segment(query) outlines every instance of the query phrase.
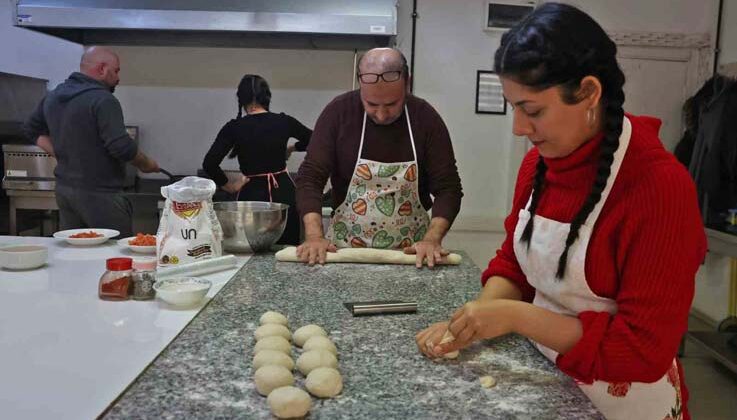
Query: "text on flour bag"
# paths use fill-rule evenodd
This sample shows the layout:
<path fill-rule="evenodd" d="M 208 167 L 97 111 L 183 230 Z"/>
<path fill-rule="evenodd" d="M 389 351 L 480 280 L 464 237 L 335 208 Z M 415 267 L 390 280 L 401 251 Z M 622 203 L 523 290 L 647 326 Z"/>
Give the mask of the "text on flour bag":
<path fill-rule="evenodd" d="M 157 256 L 159 267 L 172 266 L 222 256 L 222 230 L 213 208 L 212 197 L 216 189 L 216 185 L 212 180 L 191 176 L 169 185 L 161 188 L 161 193 L 166 199 L 157 234 Z"/>

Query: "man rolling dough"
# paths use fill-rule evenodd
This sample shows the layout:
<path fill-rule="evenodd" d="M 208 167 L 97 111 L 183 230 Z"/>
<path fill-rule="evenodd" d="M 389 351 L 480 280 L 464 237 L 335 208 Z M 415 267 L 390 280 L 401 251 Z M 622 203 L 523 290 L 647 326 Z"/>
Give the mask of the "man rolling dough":
<path fill-rule="evenodd" d="M 359 62 L 357 75 L 360 89 L 338 96 L 325 108 L 318 120 L 297 180 L 297 206 L 303 218 L 305 229 L 305 241 L 297 250 L 300 261 L 325 264 L 327 251 L 335 252 L 337 248 L 360 248 L 395 249 L 416 255 L 416 265 L 420 267 L 424 260 L 431 267 L 448 253 L 440 245 L 460 208 L 462 190 L 448 131 L 439 115 L 427 102 L 410 94 L 408 90 L 409 76 L 405 58 L 397 49 L 377 48 L 367 52 Z M 332 184 L 333 216 L 326 236 L 323 231 L 321 219 L 322 191 L 329 176 Z M 431 208 L 433 216 L 431 221 L 426 211 Z"/>

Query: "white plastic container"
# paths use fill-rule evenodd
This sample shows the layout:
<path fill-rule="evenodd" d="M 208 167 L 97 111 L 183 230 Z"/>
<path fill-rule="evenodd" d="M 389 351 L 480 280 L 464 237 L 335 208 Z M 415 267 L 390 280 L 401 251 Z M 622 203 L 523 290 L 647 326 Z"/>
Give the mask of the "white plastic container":
<path fill-rule="evenodd" d="M 24 270 L 37 268 L 42 266 L 46 263 L 48 256 L 48 250 L 46 246 L 32 245 L 13 245 L 11 246 L 4 246 L 0 247 L 0 267 L 16 270 Z"/>
<path fill-rule="evenodd" d="M 212 284 L 209 280 L 193 277 L 185 277 L 183 278 L 175 278 L 160 280 L 155 283 L 153 287 L 156 292 L 156 296 L 167 303 L 176 306 L 193 306 L 201 302 L 207 294 Z"/>

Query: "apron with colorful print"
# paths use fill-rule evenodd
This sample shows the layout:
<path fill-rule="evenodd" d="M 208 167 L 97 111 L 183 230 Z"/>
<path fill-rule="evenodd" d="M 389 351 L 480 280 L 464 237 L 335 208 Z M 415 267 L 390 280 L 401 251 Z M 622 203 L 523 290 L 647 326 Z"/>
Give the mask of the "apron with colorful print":
<path fill-rule="evenodd" d="M 591 291 L 585 278 L 585 259 L 593 228 L 614 183 L 630 141 L 631 127 L 629 120 L 625 116 L 619 147 L 615 153 L 609 178 L 600 200 L 580 229 L 578 240 L 569 248 L 569 258 L 563 280 L 555 278 L 559 257 L 563 252 L 570 225 L 535 215 L 533 221 L 534 225 L 532 238 L 529 245 L 520 243 L 521 235 L 530 217 L 529 204 L 519 212 L 519 219 L 514 236 L 514 248 L 516 257 L 529 282 L 536 290 L 533 304 L 558 313 L 574 316 L 583 311 L 608 312 L 614 316 L 617 312 L 617 304 L 614 300 L 598 296 Z M 591 384 L 577 383 L 582 390 L 608 419 L 640 420 L 682 418 L 681 395 L 681 381 L 675 357 L 668 371 L 661 379 L 653 383 L 626 382 L 622 383 L 610 383 L 596 380 Z M 554 363 L 558 355 L 555 351 L 535 342 L 539 350 Z"/>
<path fill-rule="evenodd" d="M 384 249 L 400 249 L 410 246 L 424 238 L 429 226 L 429 216 L 423 207 L 419 197 L 417 155 L 408 111 L 405 105 L 405 114 L 414 157 L 413 161 L 385 163 L 361 158 L 367 118 L 365 112 L 357 161 L 344 202 L 335 209 L 326 237 L 339 248 L 353 247 L 357 248 L 366 247 Z"/>

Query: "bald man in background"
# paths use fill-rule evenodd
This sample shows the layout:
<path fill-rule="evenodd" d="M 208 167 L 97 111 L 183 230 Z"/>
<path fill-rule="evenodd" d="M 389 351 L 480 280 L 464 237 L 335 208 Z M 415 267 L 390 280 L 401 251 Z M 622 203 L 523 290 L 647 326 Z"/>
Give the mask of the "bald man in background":
<path fill-rule="evenodd" d="M 128 161 L 143 172 L 159 172 L 158 163 L 143 154 L 125 130 L 122 108 L 113 93 L 119 81 L 120 64 L 118 56 L 112 51 L 103 47 L 93 46 L 85 50 L 80 61 L 80 69 L 46 95 L 25 123 L 24 130 L 27 138 L 52 155 L 56 157 L 56 198 L 60 213 L 60 229 L 87 228 L 106 228 L 118 230 L 123 237 L 132 236 L 132 207 L 128 199 L 121 194 L 125 175 L 125 165 Z"/>
<path fill-rule="evenodd" d="M 416 264 L 419 268 L 424 263 L 432 267 L 447 253 L 442 246 L 442 241 L 459 211 L 463 193 L 449 133 L 441 117 L 430 104 L 408 92 L 410 77 L 405 57 L 398 50 L 391 48 L 378 48 L 367 51 L 359 60 L 357 77 L 360 89 L 340 95 L 328 104 L 317 121 L 297 181 L 297 206 L 305 224 L 305 241 L 296 251 L 303 261 L 312 264 L 325 262 L 326 253 L 343 247 L 393 249 L 416 254 Z M 329 177 L 332 185 L 333 216 L 328 231 L 323 233 L 321 214 L 323 189 Z M 432 208 L 432 220 L 426 212 Z"/>

